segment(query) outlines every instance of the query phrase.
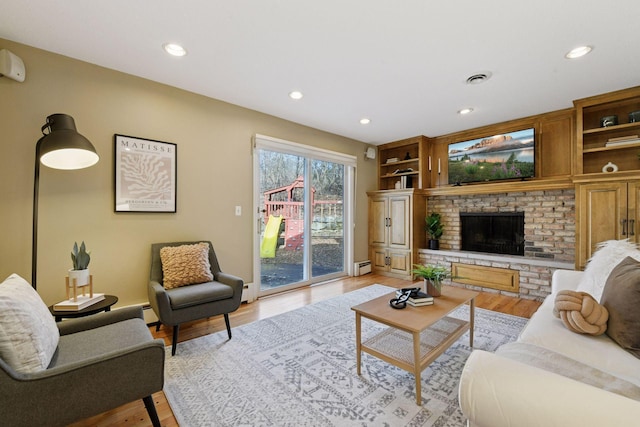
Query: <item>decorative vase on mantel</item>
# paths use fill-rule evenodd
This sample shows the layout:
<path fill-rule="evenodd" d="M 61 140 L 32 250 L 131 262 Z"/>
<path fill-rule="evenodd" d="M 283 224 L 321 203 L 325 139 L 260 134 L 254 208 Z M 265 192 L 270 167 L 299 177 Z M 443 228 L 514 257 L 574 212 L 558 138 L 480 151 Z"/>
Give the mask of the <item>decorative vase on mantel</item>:
<path fill-rule="evenodd" d="M 433 279 L 425 279 L 424 282 L 425 280 L 426 293 L 434 297 L 438 297 L 442 295 L 441 290 L 441 285 L 442 285 L 441 281 Z"/>

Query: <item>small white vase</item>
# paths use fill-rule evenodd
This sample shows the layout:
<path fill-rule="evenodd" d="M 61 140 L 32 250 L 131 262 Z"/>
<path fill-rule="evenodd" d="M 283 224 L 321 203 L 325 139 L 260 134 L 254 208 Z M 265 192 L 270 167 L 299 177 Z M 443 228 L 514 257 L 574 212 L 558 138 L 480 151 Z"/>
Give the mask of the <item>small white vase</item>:
<path fill-rule="evenodd" d="M 69 269 L 68 271 L 69 281 L 69 285 L 72 286 L 74 285 L 74 279 L 76 280 L 75 285 L 79 287 L 87 285 L 90 283 L 90 276 L 89 269 L 77 270 Z"/>

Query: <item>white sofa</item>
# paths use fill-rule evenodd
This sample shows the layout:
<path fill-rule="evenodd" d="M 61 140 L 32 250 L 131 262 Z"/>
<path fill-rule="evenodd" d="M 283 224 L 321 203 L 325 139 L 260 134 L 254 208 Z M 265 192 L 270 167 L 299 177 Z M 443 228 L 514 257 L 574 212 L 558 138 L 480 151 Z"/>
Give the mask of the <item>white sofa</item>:
<path fill-rule="evenodd" d="M 542 350 L 542 360 L 555 364 L 557 358 L 566 362 L 554 370 L 564 372 L 574 370 L 588 377 L 598 377 L 598 381 L 606 386 L 593 385 L 555 373 L 550 369 L 533 366 L 527 361 L 516 360 L 511 356 L 514 344 L 503 345 L 495 354 L 479 350 L 473 351 L 462 372 L 459 389 L 460 406 L 471 427 L 499 427 L 610 426 L 640 426 L 640 401 L 636 400 L 640 391 L 640 360 L 619 346 L 605 334 L 598 336 L 581 335 L 570 331 L 553 313 L 556 292 L 563 289 L 576 290 L 584 272 L 576 271 L 556 270 L 552 278 L 552 291 L 522 331 L 517 342 L 524 343 L 523 347 Z M 605 389 L 613 383 L 626 387 L 634 396 L 628 398 Z"/>

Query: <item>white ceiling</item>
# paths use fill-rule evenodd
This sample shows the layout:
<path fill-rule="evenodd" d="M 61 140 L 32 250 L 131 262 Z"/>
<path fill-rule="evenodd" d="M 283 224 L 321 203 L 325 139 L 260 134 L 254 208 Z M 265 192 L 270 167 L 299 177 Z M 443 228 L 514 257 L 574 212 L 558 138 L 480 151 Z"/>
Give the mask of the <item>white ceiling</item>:
<path fill-rule="evenodd" d="M 0 7 L 0 37 L 142 77 L 368 143 L 377 144 L 418 135 L 436 136 L 520 117 L 571 107 L 573 100 L 640 84 L 640 0 L 535 0 L 531 1 L 503 0 L 171 0 L 2 0 Z M 161 48 L 165 42 L 181 42 L 189 52 L 184 58 L 169 57 Z M 563 57 L 571 48 L 585 44 L 594 45 L 593 53 L 571 62 Z M 481 85 L 466 85 L 465 80 L 475 73 L 491 71 L 492 77 Z M 295 102 L 287 96 L 292 89 L 304 92 L 304 99 Z M 465 106 L 476 110 L 465 117 L 455 113 Z M 369 126 L 358 123 L 363 116 L 371 119 Z"/>

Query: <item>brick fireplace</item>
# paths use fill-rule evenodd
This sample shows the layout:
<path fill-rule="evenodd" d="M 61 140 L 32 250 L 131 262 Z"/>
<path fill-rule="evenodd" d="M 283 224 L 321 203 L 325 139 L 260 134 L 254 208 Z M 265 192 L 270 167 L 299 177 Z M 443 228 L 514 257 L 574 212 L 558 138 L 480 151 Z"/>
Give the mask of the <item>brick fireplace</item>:
<path fill-rule="evenodd" d="M 427 197 L 427 212 L 437 212 L 442 215 L 445 231 L 440 240 L 440 251 L 435 251 L 423 249 L 418 252 L 421 263 L 434 263 L 445 264 L 458 263 L 512 270 L 519 272 L 519 289 L 514 292 L 481 288 L 484 290 L 510 294 L 524 298 L 541 300 L 550 293 L 550 280 L 554 269 L 573 269 L 575 260 L 575 193 L 573 189 L 470 195 L 444 195 Z M 460 213 L 475 213 L 497 213 L 520 212 L 524 213 L 524 256 L 494 254 L 475 252 L 461 251 L 461 230 Z"/>

